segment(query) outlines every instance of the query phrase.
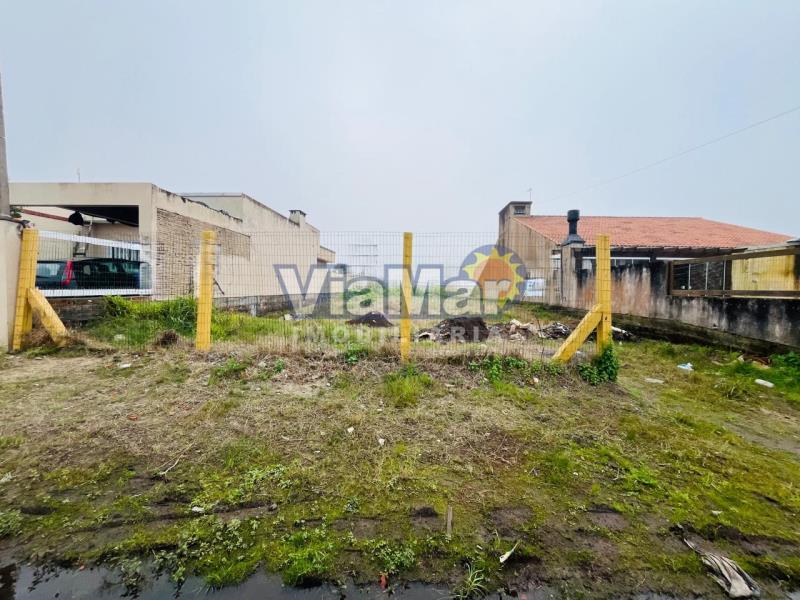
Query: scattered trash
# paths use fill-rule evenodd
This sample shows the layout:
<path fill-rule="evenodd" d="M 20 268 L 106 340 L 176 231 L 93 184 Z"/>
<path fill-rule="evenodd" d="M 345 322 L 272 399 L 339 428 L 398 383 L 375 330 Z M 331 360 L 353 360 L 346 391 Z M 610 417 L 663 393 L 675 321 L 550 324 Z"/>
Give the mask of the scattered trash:
<path fill-rule="evenodd" d="M 612 326 L 612 339 L 616 341 L 636 341 L 636 336 L 630 332 L 621 328 L 615 327 L 617 326 Z"/>
<path fill-rule="evenodd" d="M 268 510 L 269 512 L 273 512 L 277 510 L 278 508 L 278 507 L 277 503 L 273 502 L 268 506 Z"/>
<path fill-rule="evenodd" d="M 647 377 L 644 380 L 645 382 L 653 384 L 664 384 L 664 381 L 660 379 Z"/>
<path fill-rule="evenodd" d="M 191 508 L 191 512 L 199 514 L 201 514 L 205 512 L 205 510 L 203 507 L 199 506 L 194 506 L 192 507 Z"/>
<path fill-rule="evenodd" d="M 710 511 L 713 516 L 719 516 L 721 515 L 723 511 L 719 510 L 712 510 Z"/>
<path fill-rule="evenodd" d="M 534 385 L 538 385 L 540 383 L 540 379 L 538 377 L 534 376 L 532 379 L 532 381 Z"/>
<path fill-rule="evenodd" d="M 686 363 L 677 365 L 678 368 L 687 371 L 693 371 L 694 369 L 692 363 L 688 362 Z"/>
<path fill-rule="evenodd" d="M 539 337 L 545 339 L 560 339 L 568 337 L 571 332 L 570 328 L 562 323 L 558 322 L 554 322 L 540 329 L 538 333 Z"/>
<path fill-rule="evenodd" d="M 774 388 L 774 383 L 771 382 L 766 380 L 760 379 L 754 379 L 755 383 L 762 386 L 769 388 Z"/>
<path fill-rule="evenodd" d="M 506 562 L 511 556 L 518 546 L 520 542 L 518 540 L 511 549 L 505 553 L 499 558 L 499 562 L 502 564 Z"/>
<path fill-rule="evenodd" d="M 119 369 L 127 369 L 131 367 L 132 366 L 131 363 L 123 363 L 118 366 Z"/>
<path fill-rule="evenodd" d="M 0 484 L 4 484 L 9 482 L 13 480 L 13 476 L 12 472 L 7 472 L 1 477 L 0 478 Z"/>
<path fill-rule="evenodd" d="M 380 579 L 379 581 L 381 589 L 385 590 L 388 586 L 388 577 L 386 573 L 381 573 L 380 575 Z"/>
<path fill-rule="evenodd" d="M 113 336 L 113 340 L 116 341 L 124 341 L 126 340 L 126 336 L 123 334 L 116 334 Z"/>
<path fill-rule="evenodd" d="M 476 317 L 463 316 L 446 319 L 429 329 L 421 331 L 416 337 L 417 342 L 427 340 L 445 343 L 450 342 L 472 342 L 483 341 L 489 338 L 490 331 L 482 317 Z"/>
<path fill-rule="evenodd" d="M 352 434 L 354 431 L 354 427 L 352 426 L 350 427 L 348 427 L 346 431 L 347 431 L 348 434 Z"/>
<path fill-rule="evenodd" d="M 127 419 L 131 421 L 136 421 L 139 419 L 139 415 L 131 413 L 133 414 L 127 414 Z"/>
<path fill-rule="evenodd" d="M 290 321 L 294 320 L 293 316 L 291 314 L 287 313 L 283 317 L 285 321 Z"/>
<path fill-rule="evenodd" d="M 699 555 L 702 561 L 711 572 L 711 576 L 731 598 L 759 598 L 761 594 L 758 584 L 732 560 L 720 555 L 700 550 L 697 546 L 684 538 L 684 543 Z"/>
<path fill-rule="evenodd" d="M 394 325 L 387 319 L 383 313 L 375 311 L 371 311 L 364 315 L 359 316 L 345 322 L 350 325 L 365 325 L 371 327 L 388 328 Z"/>
<path fill-rule="evenodd" d="M 383 438 L 378 438 L 378 443 L 380 447 L 383 447 L 385 444 L 386 440 Z"/>

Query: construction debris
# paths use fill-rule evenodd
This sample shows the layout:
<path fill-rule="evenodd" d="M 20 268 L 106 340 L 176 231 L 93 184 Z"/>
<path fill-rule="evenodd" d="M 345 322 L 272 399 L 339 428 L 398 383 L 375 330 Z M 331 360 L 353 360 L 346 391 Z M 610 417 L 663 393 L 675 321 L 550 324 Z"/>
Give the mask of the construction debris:
<path fill-rule="evenodd" d="M 759 385 L 765 387 L 770 388 L 774 388 L 774 383 L 771 382 L 763 379 L 755 379 L 754 382 Z"/>
<path fill-rule="evenodd" d="M 724 556 L 700 550 L 697 546 L 688 540 L 683 539 L 687 546 L 697 553 L 710 572 L 711 577 L 720 585 L 730 598 L 759 598 L 761 594 L 758 584 L 732 560 Z"/>
<path fill-rule="evenodd" d="M 562 323 L 556 321 L 540 329 L 538 334 L 540 338 L 549 339 L 560 339 L 567 338 L 571 332 L 570 328 Z"/>
<path fill-rule="evenodd" d="M 350 325 L 365 325 L 371 327 L 388 328 L 394 325 L 387 319 L 383 313 L 375 311 L 372 311 L 364 315 L 359 316 L 345 322 Z"/>
<path fill-rule="evenodd" d="M 507 323 L 503 323 L 494 325 L 489 328 L 490 333 L 489 337 L 498 337 L 513 340 L 524 340 L 534 337 L 538 334 L 538 330 L 537 326 L 531 323 L 522 323 L 515 319 L 513 319 Z"/>
<path fill-rule="evenodd" d="M 474 317 L 464 316 L 446 319 L 429 329 L 421 331 L 416 337 L 416 341 L 423 341 L 427 340 L 440 342 L 444 343 L 449 342 L 474 342 L 483 341 L 489 338 L 490 331 L 482 317 Z"/>
<path fill-rule="evenodd" d="M 630 332 L 621 328 L 612 325 L 612 337 L 614 341 L 636 341 L 636 336 Z"/>

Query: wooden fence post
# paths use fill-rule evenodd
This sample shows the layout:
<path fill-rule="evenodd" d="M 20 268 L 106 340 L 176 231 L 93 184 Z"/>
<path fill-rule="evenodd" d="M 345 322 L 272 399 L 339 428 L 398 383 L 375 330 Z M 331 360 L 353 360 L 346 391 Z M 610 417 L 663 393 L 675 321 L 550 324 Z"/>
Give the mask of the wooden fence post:
<path fill-rule="evenodd" d="M 408 362 L 410 353 L 411 315 L 410 316 L 412 296 L 411 270 L 412 266 L 412 249 L 413 237 L 411 232 L 405 232 L 403 239 L 403 265 L 401 291 L 401 311 L 400 334 L 400 354 L 402 362 Z"/>
<path fill-rule="evenodd" d="M 597 339 L 598 351 L 600 351 L 612 342 L 611 274 L 610 243 L 608 235 L 603 234 L 597 236 L 596 245 L 596 303 L 600 304 L 602 312 L 600 321 L 597 327 Z"/>
<path fill-rule="evenodd" d="M 22 232 L 22 241 L 20 254 L 18 280 L 12 343 L 12 351 L 19 351 L 22 346 L 22 338 L 32 327 L 32 310 L 28 298 L 28 289 L 35 287 L 36 266 L 38 257 L 38 244 L 39 234 L 38 230 L 31 228 L 25 228 Z"/>
<path fill-rule="evenodd" d="M 209 351 L 211 346 L 211 320 L 213 304 L 213 289 L 214 271 L 216 256 L 216 233 L 212 230 L 205 230 L 202 235 L 200 254 L 200 270 L 198 291 L 196 337 L 196 349 L 200 351 Z"/>
<path fill-rule="evenodd" d="M 596 246 L 596 296 L 594 305 L 587 314 L 557 350 L 553 358 L 555 362 L 567 362 L 586 340 L 593 330 L 597 329 L 597 349 L 599 353 L 612 342 L 612 315 L 610 257 L 610 241 L 608 235 L 602 234 L 597 237 Z"/>

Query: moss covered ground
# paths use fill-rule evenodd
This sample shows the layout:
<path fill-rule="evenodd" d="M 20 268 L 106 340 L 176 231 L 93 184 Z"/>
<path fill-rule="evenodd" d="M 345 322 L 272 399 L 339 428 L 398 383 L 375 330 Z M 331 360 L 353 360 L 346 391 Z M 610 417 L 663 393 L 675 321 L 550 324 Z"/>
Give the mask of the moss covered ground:
<path fill-rule="evenodd" d="M 134 587 L 145 563 L 167 572 L 178 582 L 191 574 L 201 574 L 210 586 L 232 585 L 261 568 L 280 573 L 288 584 L 304 585 L 350 577 L 363 582 L 444 581 L 461 597 L 538 581 L 568 597 L 620 597 L 645 591 L 723 597 L 682 537 L 735 559 L 770 593 L 800 588 L 800 366 L 792 355 L 774 358 L 768 367 L 721 349 L 646 341 L 618 345 L 619 381 L 590 386 L 574 368 L 492 356 L 428 361 L 401 368 L 394 359 L 363 352 L 321 356 L 266 353 L 251 345 L 232 353 L 200 355 L 183 345 L 143 350 L 32 352 L 0 360 L 0 555 L 78 565 L 100 563 L 118 568 Z M 776 383 L 771 389 L 753 383 L 757 377 Z M 447 509 L 452 508 L 452 533 L 447 535 Z M 676 368 L 692 361 L 694 372 Z"/>

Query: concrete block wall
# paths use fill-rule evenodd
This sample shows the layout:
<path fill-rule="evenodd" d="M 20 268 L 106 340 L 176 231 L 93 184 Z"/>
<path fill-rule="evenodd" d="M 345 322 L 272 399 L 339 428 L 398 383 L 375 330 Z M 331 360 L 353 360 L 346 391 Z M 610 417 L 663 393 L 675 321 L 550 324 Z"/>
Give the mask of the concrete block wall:
<path fill-rule="evenodd" d="M 155 250 L 155 281 L 154 298 L 160 299 L 193 294 L 195 274 L 197 267 L 200 240 L 202 232 L 209 229 L 216 231 L 221 255 L 234 257 L 243 262 L 249 261 L 251 244 L 249 236 L 168 211 L 158 208 L 156 222 L 157 238 Z"/>

